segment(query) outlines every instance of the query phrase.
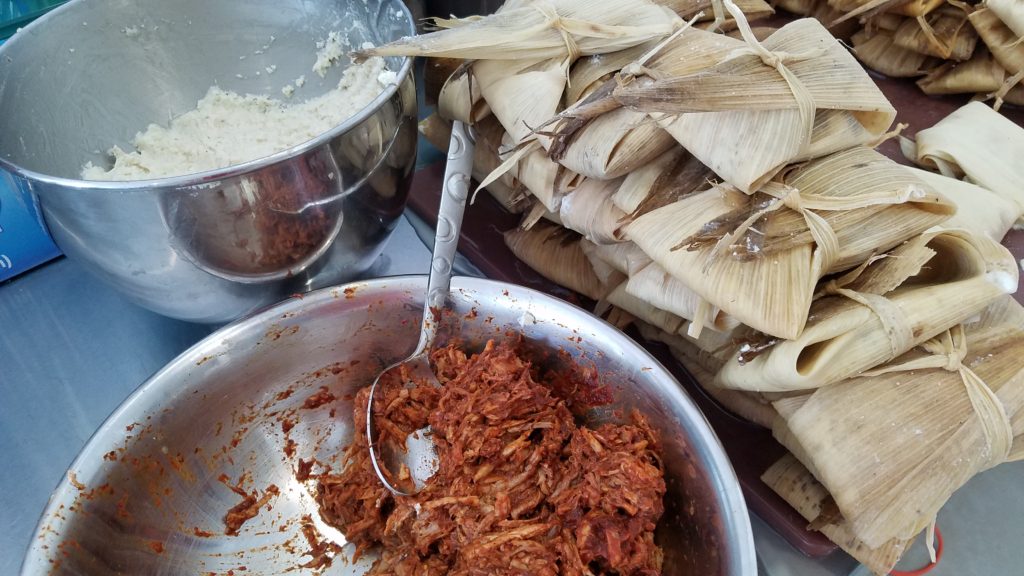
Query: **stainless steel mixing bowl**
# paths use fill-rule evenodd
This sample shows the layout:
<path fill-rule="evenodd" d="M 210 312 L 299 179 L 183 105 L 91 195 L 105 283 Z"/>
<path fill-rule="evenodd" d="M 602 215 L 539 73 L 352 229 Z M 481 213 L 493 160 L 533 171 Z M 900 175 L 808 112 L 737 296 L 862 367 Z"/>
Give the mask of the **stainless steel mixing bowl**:
<path fill-rule="evenodd" d="M 352 437 L 351 400 L 358 387 L 369 385 L 382 367 L 407 355 L 417 342 L 425 277 L 398 277 L 320 291 L 287 302 L 217 331 L 169 364 L 136 391 L 97 431 L 51 498 L 23 565 L 22 574 L 126 574 L 248 574 L 313 573 L 297 567 L 309 561 L 310 546 L 299 533 L 302 516 L 309 515 L 324 536 L 343 543 L 341 535 L 321 522 L 308 485 L 295 479 L 298 460 L 314 457 L 339 469 L 339 453 Z M 487 280 L 457 278 L 453 282 L 454 331 L 472 348 L 511 329 L 521 330 L 530 345 L 549 351 L 563 350 L 578 362 L 595 367 L 614 392 L 614 404 L 591 412 L 590 423 L 617 419 L 634 407 L 646 414 L 662 439 L 668 489 L 665 514 L 656 536 L 665 550 L 665 575 L 756 575 L 751 528 L 736 477 L 716 437 L 689 397 L 658 362 L 626 336 L 583 310 L 536 291 Z M 242 479 L 244 491 L 264 493 L 272 483 L 281 491 L 257 516 L 244 524 L 238 536 L 225 536 L 224 514 L 242 499 L 227 486 Z M 372 559 L 352 563 L 337 558 L 327 574 L 361 574 Z M 338 400 L 310 410 L 301 408 L 322 385 Z M 296 423 L 286 437 L 281 426 L 284 420 Z M 565 362 L 561 354 L 548 354 L 550 363 Z"/>
<path fill-rule="evenodd" d="M 104 152 L 115 144 L 127 149 L 136 132 L 190 110 L 212 85 L 240 92 L 282 96 L 281 89 L 303 75 L 307 80 L 291 99 L 316 97 L 337 85 L 343 66 L 335 66 L 324 80 L 311 71 L 319 40 L 338 30 L 356 48 L 364 42 L 383 43 L 414 33 L 414 23 L 402 0 L 74 0 L 22 30 L 0 48 L 0 168 L 13 174 L 25 202 L 37 205 L 60 249 L 140 304 L 168 316 L 200 322 L 224 322 L 291 294 L 350 280 L 373 264 L 404 208 L 416 155 L 416 97 L 410 59 L 390 58 L 387 63 L 400 79 L 357 115 L 315 139 L 271 156 L 223 169 L 180 177 L 134 182 L 91 182 L 78 179 L 85 162 L 110 165 Z"/>

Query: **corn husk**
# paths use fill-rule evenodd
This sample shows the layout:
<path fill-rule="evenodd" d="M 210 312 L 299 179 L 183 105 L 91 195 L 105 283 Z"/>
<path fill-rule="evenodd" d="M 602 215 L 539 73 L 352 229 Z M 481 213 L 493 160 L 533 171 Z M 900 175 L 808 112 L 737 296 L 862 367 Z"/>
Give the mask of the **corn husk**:
<path fill-rule="evenodd" d="M 435 112 L 419 122 L 418 127 L 419 131 L 429 143 L 439 150 L 445 150 L 445 146 L 449 145 L 452 127 L 450 122 L 441 117 Z"/>
<path fill-rule="evenodd" d="M 809 16 L 819 3 L 819 0 L 776 0 L 774 3 L 775 7 L 790 13 L 802 16 Z"/>
<path fill-rule="evenodd" d="M 685 320 L 667 311 L 657 308 L 646 301 L 631 295 L 625 290 L 625 283 L 622 283 L 610 292 L 605 298 L 606 302 L 624 310 L 636 318 L 654 326 L 666 332 L 675 333 L 685 328 Z M 596 313 L 600 315 L 604 313 L 604 307 L 599 305 Z"/>
<path fill-rule="evenodd" d="M 689 68 L 691 72 L 666 76 L 660 69 L 654 74 L 662 79 L 642 78 L 615 88 L 614 97 L 624 105 L 653 114 L 680 143 L 718 175 L 745 192 L 753 192 L 788 163 L 823 155 L 874 140 L 887 130 L 895 115 L 894 109 L 848 51 L 815 19 L 802 19 L 784 26 L 763 43 L 763 48 L 777 53 L 806 55 L 802 58 L 790 57 L 784 66 L 801 85 L 799 100 L 790 82 L 777 70 L 764 64 L 758 55 L 743 53 L 755 44 L 694 30 L 686 30 L 666 48 L 673 52 L 688 46 L 685 64 L 672 63 L 673 72 Z M 650 66 L 657 67 L 661 62 L 655 59 Z"/>
<path fill-rule="evenodd" d="M 491 110 L 511 137 L 512 143 L 517 145 L 533 135 L 533 130 L 555 114 L 561 105 L 568 70 L 565 60 L 550 59 L 537 61 L 480 60 L 473 64 L 473 76 L 479 85 L 479 89 Z"/>
<path fill-rule="evenodd" d="M 889 369 L 823 388 L 795 402 L 775 402 L 781 417 L 777 424 L 789 442 L 800 444 L 796 456 L 809 459 L 809 468 L 832 496 L 855 535 L 870 547 L 879 547 L 894 539 L 909 539 L 929 525 L 953 492 L 978 473 L 1006 460 L 1013 438 L 1024 432 L 1024 373 L 1018 360 L 1024 352 L 1024 310 L 1009 295 L 994 302 L 978 319 L 934 341 L 928 351 L 916 350 L 898 359 Z M 947 349 L 956 355 L 956 345 L 966 341 L 965 355 L 956 365 L 968 366 L 984 384 L 980 387 L 961 372 L 945 370 L 945 355 L 935 358 L 936 350 Z M 918 366 L 910 370 L 908 362 Z"/>
<path fill-rule="evenodd" d="M 882 30 L 895 33 L 899 28 L 907 19 L 903 16 L 890 13 L 882 12 L 869 17 L 862 18 L 863 27 L 869 35 L 873 34 L 875 31 Z"/>
<path fill-rule="evenodd" d="M 441 58 L 428 58 L 425 63 L 423 76 L 424 92 L 424 100 L 428 106 L 437 106 L 441 91 L 444 85 L 457 70 L 464 65 L 464 61 L 459 59 Z"/>
<path fill-rule="evenodd" d="M 967 61 L 973 53 L 979 37 L 968 21 L 967 12 L 957 7 L 950 5 L 923 16 L 906 20 L 893 35 L 893 41 L 899 47 L 946 60 Z"/>
<path fill-rule="evenodd" d="M 908 168 L 919 178 L 955 204 L 957 208 L 956 215 L 938 225 L 944 229 L 965 229 L 975 234 L 985 236 L 999 243 L 1012 227 L 1019 209 L 1013 202 L 980 186 L 938 174 L 914 168 Z"/>
<path fill-rule="evenodd" d="M 431 33 L 403 38 L 385 45 L 360 51 L 359 56 L 439 56 L 480 60 L 519 60 L 536 61 L 548 59 L 565 60 L 570 57 L 570 45 L 575 55 L 605 54 L 625 49 L 671 34 L 683 21 L 670 10 L 645 0 L 527 0 L 520 2 L 508 2 L 494 14 L 460 19 L 433 19 L 433 24 L 442 29 Z"/>
<path fill-rule="evenodd" d="M 586 178 L 571 192 L 565 195 L 560 203 L 559 212 L 560 219 L 565 227 L 578 232 L 593 243 L 600 244 L 612 244 L 620 241 L 615 233 L 619 226 L 619 221 L 625 214 L 611 203 L 611 197 L 620 184 L 622 180 L 604 181 Z"/>
<path fill-rule="evenodd" d="M 981 8 L 971 13 L 969 19 L 981 38 L 997 61 L 1012 75 L 1017 74 L 1024 71 L 1024 42 L 1020 41 L 1021 37 L 1014 33 L 991 9 Z"/>
<path fill-rule="evenodd" d="M 883 576 L 890 573 L 909 545 L 909 540 L 893 539 L 876 549 L 869 547 L 854 535 L 849 524 L 842 516 L 828 491 L 794 455 L 787 454 L 767 470 L 761 477 L 762 481 L 778 494 L 811 524 L 808 528 L 818 530 L 851 556 L 878 576 Z"/>
<path fill-rule="evenodd" d="M 999 90 L 1005 79 L 1005 71 L 986 48 L 978 48 L 968 62 L 947 62 L 941 65 L 922 78 L 918 80 L 917 84 L 925 94 L 934 95 L 970 93 L 982 93 L 987 94 Z"/>
<path fill-rule="evenodd" d="M 891 77 L 912 77 L 926 74 L 931 65 L 931 60 L 928 56 L 912 50 L 908 50 L 895 44 L 893 33 L 883 30 L 879 30 L 871 34 L 862 31 L 853 35 L 852 42 L 856 56 L 865 66 Z"/>
<path fill-rule="evenodd" d="M 516 257 L 542 276 L 551 281 L 595 300 L 600 300 L 607 295 L 609 288 L 600 282 L 580 245 L 580 237 L 574 233 L 549 222 L 541 221 L 528 230 L 517 228 L 504 234 L 505 243 Z"/>
<path fill-rule="evenodd" d="M 631 219 L 676 201 L 698 190 L 706 187 L 713 173 L 698 160 L 681 148 L 675 147 L 644 166 L 628 174 L 612 197 L 612 202 Z"/>
<path fill-rule="evenodd" d="M 758 391 L 783 391 L 808 390 L 829 386 L 891 360 L 951 327 L 965 321 L 1004 295 L 1017 291 L 1018 265 L 1009 251 L 991 239 L 958 230 L 928 232 L 898 247 L 886 257 L 872 263 L 852 282 L 838 284 L 847 291 L 821 298 L 810 308 L 811 319 L 799 337 L 779 342 L 759 356 L 741 363 L 738 352 L 717 375 L 722 387 Z"/>
<path fill-rule="evenodd" d="M 835 9 L 841 12 L 847 13 L 849 18 L 857 17 L 863 15 L 870 16 L 886 12 L 898 15 L 914 17 L 925 15 L 945 4 L 947 0 L 828 0 L 829 4 Z"/>
<path fill-rule="evenodd" d="M 989 9 L 1015 34 L 1017 38 L 1024 38 L 1024 4 L 1017 0 L 987 0 L 985 6 Z"/>
<path fill-rule="evenodd" d="M 674 277 L 656 263 L 652 263 L 631 273 L 625 288 L 627 293 L 648 302 L 656 307 L 670 312 L 689 321 L 693 325 L 722 332 L 728 332 L 739 326 L 737 321 L 712 306 L 682 282 Z"/>
<path fill-rule="evenodd" d="M 521 183 L 525 189 L 549 211 L 554 213 L 558 212 L 564 195 L 572 191 L 581 182 L 581 177 L 550 159 L 542 147 L 536 141 L 526 145 L 525 154 L 516 161 L 509 172 L 500 167 L 481 182 L 485 184 L 508 173 Z M 504 146 L 508 154 L 514 155 L 518 153 L 511 141 L 511 136 L 506 135 Z"/>
<path fill-rule="evenodd" d="M 667 150 L 677 146 L 672 136 L 645 114 L 632 110 L 620 108 L 598 118 L 581 128 L 567 144 L 550 149 L 550 155 L 563 166 L 584 176 L 597 179 L 614 179 L 627 174 L 648 163 Z"/>
<path fill-rule="evenodd" d="M 930 128 L 917 133 L 917 146 L 912 159 L 923 167 L 937 170 L 945 175 L 958 178 L 963 177 L 1017 204 L 1019 208 L 1016 217 L 1024 214 L 1024 163 L 1024 129 L 980 102 L 972 102 L 960 108 Z"/>
<path fill-rule="evenodd" d="M 456 69 L 448 78 L 441 88 L 438 97 L 438 113 L 447 120 L 457 120 L 471 126 L 491 114 L 489 106 L 482 96 L 480 89 L 479 82 L 474 79 L 471 65 L 463 65 Z"/>
<path fill-rule="evenodd" d="M 584 252 L 593 266 L 599 277 L 611 277 L 610 271 L 618 272 L 623 276 L 622 280 L 650 264 L 651 260 L 641 249 L 631 242 L 623 242 L 615 244 L 598 245 L 584 239 L 581 244 Z"/>
<path fill-rule="evenodd" d="M 687 21 L 702 11 L 699 21 L 714 20 L 713 5 L 712 0 L 656 0 L 657 3 L 670 9 Z M 763 0 L 737 0 L 735 3 L 742 12 L 746 15 L 747 19 L 752 21 L 767 17 L 774 14 L 774 10 L 770 4 Z M 724 14 L 727 19 L 730 15 Z"/>
<path fill-rule="evenodd" d="M 571 70 L 569 81 L 565 96 L 567 104 L 573 104 L 585 98 L 595 91 L 621 69 L 637 60 L 656 46 L 657 42 L 650 42 L 632 48 L 607 54 L 601 54 L 584 57 L 576 61 Z"/>
<path fill-rule="evenodd" d="M 624 226 L 625 235 L 673 275 L 710 302 L 748 326 L 777 337 L 794 339 L 803 329 L 815 284 L 822 275 L 861 263 L 875 251 L 887 249 L 943 221 L 953 213 L 954 207 L 901 167 L 870 149 L 852 149 L 802 165 L 773 185 L 795 188 L 808 198 L 822 197 L 823 206 L 833 201 L 853 209 L 822 210 L 818 213 L 835 235 L 834 245 L 818 246 L 805 218 L 787 208 L 776 211 L 765 223 L 754 226 L 734 244 L 728 246 L 733 255 L 745 249 L 743 257 L 717 256 L 716 246 L 689 241 L 711 232 L 725 233 L 733 221 L 743 220 L 763 203 L 778 205 L 776 200 L 769 201 L 720 187 L 685 197 L 680 201 L 645 214 Z M 884 197 L 896 204 L 876 204 Z M 762 287 L 755 291 L 744 288 L 751 286 Z"/>

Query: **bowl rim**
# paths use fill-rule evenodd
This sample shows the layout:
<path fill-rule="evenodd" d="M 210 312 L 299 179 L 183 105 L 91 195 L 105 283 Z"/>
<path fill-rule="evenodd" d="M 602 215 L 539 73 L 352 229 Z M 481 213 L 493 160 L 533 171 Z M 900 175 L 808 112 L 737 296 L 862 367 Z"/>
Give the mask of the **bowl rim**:
<path fill-rule="evenodd" d="M 38 184 L 58 186 L 82 192 L 104 193 L 114 191 L 121 193 L 149 191 L 155 188 L 183 188 L 201 186 L 211 186 L 222 180 L 245 175 L 282 161 L 300 156 L 309 151 L 324 145 L 336 137 L 347 132 L 367 119 L 393 97 L 411 73 L 414 58 L 402 56 L 396 83 L 388 85 L 367 105 L 341 123 L 311 139 L 270 155 L 230 166 L 183 175 L 142 180 L 90 180 L 53 176 L 25 168 L 0 155 L 0 168 L 14 175 Z M 51 19 L 58 17 L 64 12 L 72 10 L 79 4 L 91 0 L 69 0 L 30 23 L 0 45 L 0 57 L 4 56 L 9 47 L 29 40 L 22 40 Z M 408 35 L 416 35 L 415 19 L 405 2 L 397 1 L 397 5 L 408 23 Z"/>
<path fill-rule="evenodd" d="M 196 360 L 207 354 L 210 343 L 226 341 L 256 328 L 273 324 L 284 316 L 296 316 L 337 300 L 338 295 L 353 288 L 357 299 L 365 294 L 378 295 L 383 291 L 421 293 L 426 289 L 427 275 L 415 274 L 369 279 L 321 289 L 305 294 L 302 299 L 291 298 L 234 321 L 211 333 L 188 348 L 148 378 L 117 406 L 89 438 L 60 479 L 41 514 L 25 552 L 19 573 L 23 576 L 32 576 L 31 567 L 46 564 L 46 554 L 40 539 L 50 518 L 63 500 L 77 492 L 70 480 L 71 474 L 79 472 L 84 479 L 103 465 L 102 454 L 110 447 L 99 442 L 112 433 L 120 434 L 122 417 L 149 396 L 164 397 L 164 389 L 175 384 L 167 375 L 196 369 Z M 620 330 L 584 309 L 564 300 L 524 286 L 485 278 L 457 276 L 452 279 L 451 290 L 472 294 L 503 293 L 518 301 L 539 300 L 566 313 L 570 319 L 580 319 L 600 327 L 608 338 L 657 374 L 675 384 L 664 388 L 668 400 L 679 406 L 687 419 L 695 424 L 696 435 L 691 443 L 717 473 L 707 475 L 721 506 L 719 511 L 726 525 L 736 530 L 732 541 L 721 543 L 730 567 L 739 575 L 757 575 L 757 564 L 751 522 L 739 481 L 721 443 L 707 419 L 673 375 L 648 351 Z"/>

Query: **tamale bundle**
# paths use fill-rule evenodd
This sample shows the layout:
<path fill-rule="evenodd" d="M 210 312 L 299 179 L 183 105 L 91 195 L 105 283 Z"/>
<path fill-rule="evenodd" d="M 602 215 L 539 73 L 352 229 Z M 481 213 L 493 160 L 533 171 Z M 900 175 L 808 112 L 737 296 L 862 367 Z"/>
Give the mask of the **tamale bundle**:
<path fill-rule="evenodd" d="M 869 149 L 855 148 L 794 168 L 753 197 L 720 185 L 638 217 L 623 228 L 625 237 L 635 242 L 656 262 L 718 308 L 754 329 L 781 338 L 795 338 L 803 331 L 815 286 L 821 276 L 859 264 L 875 252 L 888 249 L 947 219 L 956 208 L 899 165 Z"/>
<path fill-rule="evenodd" d="M 865 66 L 891 77 L 912 77 L 924 75 L 932 66 L 933 62 L 927 55 L 904 48 L 896 44 L 894 34 L 884 30 L 879 30 L 872 33 L 863 30 L 853 35 L 852 40 L 855 55 Z"/>
<path fill-rule="evenodd" d="M 971 13 L 969 19 L 983 41 L 996 59 L 1012 76 L 1024 69 L 1024 42 L 1020 41 L 1021 36 L 1018 35 L 1006 25 L 992 9 L 982 8 Z"/>
<path fill-rule="evenodd" d="M 829 492 L 854 535 L 870 548 L 880 548 L 895 539 L 910 539 L 929 526 L 951 494 L 978 473 L 1007 460 L 1012 453 L 1015 436 L 1024 432 L 1024 374 L 1019 360 L 1024 351 L 1024 311 L 1010 296 L 996 301 L 975 321 L 953 328 L 890 364 L 854 379 L 820 389 L 809 395 L 774 402 L 780 416 L 774 427 L 782 432 L 777 434 Z M 869 466 L 872 474 L 862 473 Z"/>
<path fill-rule="evenodd" d="M 471 66 L 464 64 L 456 69 L 448 78 L 442 86 L 439 93 L 437 110 L 441 117 L 450 120 L 457 120 L 471 126 L 491 114 L 491 110 L 481 94 L 479 82 L 474 80 Z M 439 60 L 433 58 L 429 60 Z"/>
<path fill-rule="evenodd" d="M 936 170 L 949 177 L 964 178 L 1016 203 L 1018 207 L 1016 218 L 1024 214 L 1024 161 L 1024 129 L 980 102 L 972 102 L 955 111 L 932 127 L 919 132 L 916 137 L 916 149 L 904 151 L 909 152 L 913 161 L 926 168 Z"/>
<path fill-rule="evenodd" d="M 574 190 L 563 197 L 559 207 L 559 216 L 563 226 L 579 233 L 594 244 L 611 244 L 621 241 L 615 236 L 620 220 L 625 214 L 611 202 L 611 197 L 618 188 L 622 180 L 603 181 L 594 179 L 585 179 Z"/>
<path fill-rule="evenodd" d="M 1016 291 L 1018 279 L 1017 263 L 1010 252 L 993 240 L 960 230 L 936 231 L 923 234 L 898 247 L 885 257 L 870 261 L 866 267 L 826 285 L 810 310 L 811 319 L 798 337 L 778 342 L 751 359 L 738 348 L 718 374 L 718 382 L 722 387 L 759 391 L 790 391 L 822 388 L 854 376 L 893 359 L 950 327 L 977 314 L 992 302 Z"/>
<path fill-rule="evenodd" d="M 707 328 L 718 331 L 730 331 L 738 326 L 738 322 L 711 305 L 685 284 L 674 277 L 656 263 L 652 263 L 631 273 L 625 287 L 627 293 L 650 303 L 656 307 L 670 312 L 691 322 L 691 335 L 698 336 L 703 328 Z"/>
<path fill-rule="evenodd" d="M 658 308 L 646 301 L 627 293 L 624 282 L 618 286 L 606 295 L 603 303 L 594 311 L 599 315 L 603 314 L 608 306 L 612 305 L 624 310 L 635 318 L 652 325 L 666 332 L 675 333 L 685 329 L 686 320 L 669 312 Z"/>
<path fill-rule="evenodd" d="M 612 287 L 605 286 L 600 282 L 581 247 L 579 235 L 559 226 L 542 220 L 528 230 L 517 228 L 505 233 L 505 243 L 517 258 L 523 261 L 531 268 L 549 280 L 595 300 L 603 299 Z"/>
<path fill-rule="evenodd" d="M 933 95 L 952 94 L 968 94 L 972 93 L 987 94 L 995 92 L 1001 88 L 1006 78 L 1006 71 L 992 56 L 986 48 L 981 48 L 976 50 L 973 56 L 966 62 L 947 62 L 934 69 L 924 77 L 918 80 L 917 84 L 925 94 Z"/>
<path fill-rule="evenodd" d="M 968 22 L 967 13 L 961 8 L 951 5 L 947 5 L 932 12 L 926 16 L 905 20 L 892 36 L 896 46 L 922 54 L 946 60 L 964 61 L 970 58 L 974 51 L 979 36 Z"/>

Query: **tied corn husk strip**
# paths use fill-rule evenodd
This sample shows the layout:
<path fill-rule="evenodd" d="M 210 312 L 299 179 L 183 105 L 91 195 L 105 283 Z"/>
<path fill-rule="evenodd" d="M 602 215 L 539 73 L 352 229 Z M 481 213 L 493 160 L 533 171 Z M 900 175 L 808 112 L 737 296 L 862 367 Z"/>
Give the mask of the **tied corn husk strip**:
<path fill-rule="evenodd" d="M 685 197 L 677 202 L 648 213 L 625 225 L 622 231 L 660 265 L 714 305 L 756 330 L 781 338 L 795 339 L 803 329 L 815 284 L 822 275 L 864 262 L 874 251 L 887 249 L 945 220 L 956 208 L 898 165 L 870 149 L 856 148 L 813 161 L 794 169 L 753 197 L 721 186 Z M 758 291 L 747 290 L 745 286 L 760 286 Z"/>
<path fill-rule="evenodd" d="M 652 263 L 631 273 L 625 288 L 627 293 L 650 303 L 656 307 L 670 312 L 689 321 L 691 329 L 687 331 L 691 336 L 699 337 L 701 327 L 721 332 L 729 332 L 738 326 L 738 322 L 709 304 L 695 292 L 656 263 Z"/>
<path fill-rule="evenodd" d="M 1013 202 L 980 186 L 938 174 L 914 168 L 907 168 L 917 177 L 924 181 L 957 206 L 956 215 L 938 225 L 944 229 L 965 229 L 975 234 L 985 236 L 997 242 L 1001 242 L 1003 238 L 1013 226 L 1019 209 Z"/>
<path fill-rule="evenodd" d="M 704 348 L 715 348 L 723 346 L 727 339 L 719 339 L 719 333 L 707 332 L 716 338 L 702 337 L 696 340 L 679 334 L 670 334 L 642 322 L 637 325 L 641 336 L 650 341 L 661 342 L 668 346 L 672 354 L 686 369 L 701 388 L 722 407 L 742 418 L 769 429 L 777 414 L 769 401 L 759 395 L 755 394 L 719 388 L 713 384 L 713 373 L 717 371 L 716 360 L 711 352 L 706 352 Z"/>
<path fill-rule="evenodd" d="M 639 247 L 629 241 L 616 244 L 598 245 L 584 239 L 582 243 L 583 250 L 600 276 L 612 277 L 609 271 L 615 271 L 623 275 L 622 280 L 649 265 L 652 261 Z"/>
<path fill-rule="evenodd" d="M 714 175 L 706 166 L 683 149 L 677 147 L 663 154 L 646 165 L 628 174 L 612 197 L 612 202 L 621 210 L 629 215 L 629 220 L 674 202 L 700 189 L 707 188 L 710 180 Z"/>
<path fill-rule="evenodd" d="M 896 113 L 893 108 L 849 52 L 815 19 L 802 19 L 784 26 L 762 43 L 755 39 L 741 13 L 736 20 L 746 40 L 742 41 L 687 29 L 673 45 L 697 45 L 688 58 L 692 72 L 670 76 L 655 68 L 660 61 L 652 59 L 653 76 L 642 77 L 615 88 L 613 95 L 621 104 L 652 114 L 689 151 L 728 182 L 746 192 L 753 192 L 789 163 L 834 152 L 874 140 L 889 128 Z M 734 7 L 726 0 L 726 7 L 733 11 Z"/>
<path fill-rule="evenodd" d="M 951 5 L 936 10 L 928 15 L 906 20 L 894 34 L 893 41 L 899 47 L 942 59 L 951 59 L 957 61 L 964 61 L 970 58 L 973 53 L 979 37 L 968 21 L 967 14 L 961 9 Z"/>
<path fill-rule="evenodd" d="M 782 401 L 774 403 L 781 417 L 776 426 L 788 444 L 797 443 L 796 453 L 827 489 L 856 536 L 869 546 L 880 547 L 892 539 L 909 539 L 929 525 L 952 493 L 976 474 L 1006 460 L 1014 434 L 1019 435 L 1024 424 L 1019 415 L 1024 404 L 1024 375 L 1018 361 L 1024 351 L 1024 311 L 1008 296 L 993 303 L 977 321 L 955 329 L 871 375 L 823 388 L 794 402 Z M 872 474 L 862 473 L 869 466 Z"/>
<path fill-rule="evenodd" d="M 937 170 L 947 176 L 958 178 L 962 177 L 1018 204 L 1017 218 L 1024 214 L 1024 168 L 1024 129 L 980 102 L 972 102 L 955 111 L 932 127 L 918 133 L 916 149 L 911 160 L 926 168 Z"/>
<path fill-rule="evenodd" d="M 895 42 L 893 33 L 883 30 L 879 30 L 870 34 L 863 30 L 853 35 L 852 40 L 856 57 L 868 67 L 891 77 L 909 77 L 920 76 L 926 73 L 931 66 L 932 61 L 927 55 L 900 47 Z"/>
<path fill-rule="evenodd" d="M 636 318 L 654 326 L 666 332 L 675 333 L 685 329 L 686 321 L 670 312 L 657 308 L 646 301 L 629 294 L 625 288 L 625 283 L 621 283 L 605 297 L 605 303 L 599 304 L 594 313 L 603 315 L 609 304 L 618 307 Z"/>
<path fill-rule="evenodd" d="M 718 375 L 718 382 L 724 387 L 757 391 L 784 391 L 807 390 L 829 386 L 893 359 L 954 325 L 966 320 L 1002 296 L 1017 291 L 1018 267 L 1012 255 L 995 241 L 960 230 L 928 232 L 898 247 L 886 257 L 868 263 L 865 269 L 827 284 L 810 312 L 812 318 L 799 337 L 780 342 L 762 354 L 741 364 L 737 357 L 729 360 Z"/>
<path fill-rule="evenodd" d="M 508 3 L 492 15 L 459 19 L 434 19 L 433 23 L 442 30 L 421 35 L 403 38 L 385 45 L 360 51 L 358 56 L 440 56 L 480 60 L 519 60 L 536 61 L 550 59 L 573 61 L 580 56 L 616 52 L 651 40 L 668 36 L 682 21 L 670 10 L 645 0 L 527 0 L 522 2 Z"/>
<path fill-rule="evenodd" d="M 969 61 L 960 63 L 947 62 L 932 71 L 924 77 L 918 80 L 917 84 L 925 94 L 934 95 L 970 93 L 976 93 L 987 94 L 995 92 L 1002 87 L 1006 76 L 1004 68 L 995 60 L 987 49 L 981 48 L 976 51 Z"/>
<path fill-rule="evenodd" d="M 1024 4 L 1018 0 L 987 0 L 985 6 L 998 16 L 1001 21 L 1019 38 L 1024 38 Z"/>
<path fill-rule="evenodd" d="M 891 572 L 909 545 L 909 541 L 905 539 L 894 539 L 877 548 L 871 548 L 855 536 L 849 524 L 842 516 L 828 491 L 794 455 L 787 454 L 767 470 L 761 477 L 762 481 L 778 494 L 810 523 L 809 529 L 816 529 L 878 576 L 885 576 Z"/>
<path fill-rule="evenodd" d="M 560 219 L 564 226 L 579 233 L 595 244 L 612 244 L 620 241 L 615 234 L 618 224 L 624 213 L 612 204 L 611 197 L 620 185 L 622 180 L 604 181 L 593 179 L 585 179 L 574 190 L 563 197 L 559 209 Z"/>
<path fill-rule="evenodd" d="M 595 300 L 600 300 L 606 296 L 610 289 L 600 282 L 580 245 L 580 237 L 576 234 L 549 222 L 541 221 L 528 230 L 517 228 L 505 233 L 504 238 L 506 244 L 516 257 L 524 262 L 536 272 L 551 281 Z"/>

